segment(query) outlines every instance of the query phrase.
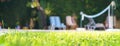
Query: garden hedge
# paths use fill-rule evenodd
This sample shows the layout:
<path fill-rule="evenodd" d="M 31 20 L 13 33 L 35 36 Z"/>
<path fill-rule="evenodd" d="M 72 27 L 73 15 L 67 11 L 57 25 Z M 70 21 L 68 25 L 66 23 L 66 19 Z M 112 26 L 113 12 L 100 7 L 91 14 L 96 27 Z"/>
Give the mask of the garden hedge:
<path fill-rule="evenodd" d="M 7 33 L 4 35 L 0 36 L 0 46 L 120 46 L 120 32 L 113 32 L 97 31 L 87 31 L 83 32 L 81 31 L 49 31 L 51 32 L 47 31 L 46 32 L 42 31 L 43 32 L 17 32 Z"/>

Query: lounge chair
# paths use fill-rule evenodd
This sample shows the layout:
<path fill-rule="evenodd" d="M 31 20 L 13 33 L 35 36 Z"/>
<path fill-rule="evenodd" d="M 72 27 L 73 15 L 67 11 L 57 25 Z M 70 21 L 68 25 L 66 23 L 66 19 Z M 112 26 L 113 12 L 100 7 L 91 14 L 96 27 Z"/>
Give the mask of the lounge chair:
<path fill-rule="evenodd" d="M 96 23 L 98 24 L 95 24 L 95 29 L 99 28 L 97 29 L 101 30 L 101 29 L 105 30 L 105 28 L 104 24 L 100 23 Z"/>
<path fill-rule="evenodd" d="M 66 16 L 66 21 L 67 29 L 76 29 L 77 28 L 77 24 L 73 17 L 69 16 Z"/>
<path fill-rule="evenodd" d="M 85 28 L 89 30 L 89 29 L 93 29 L 94 31 L 95 27 L 95 23 L 96 24 L 93 18 L 88 18 L 89 22 L 86 26 L 85 24 Z"/>
<path fill-rule="evenodd" d="M 50 16 L 50 24 L 49 29 L 55 30 L 56 28 L 61 29 L 66 29 L 66 25 L 65 27 L 64 23 L 61 23 L 60 18 L 59 16 Z"/>
<path fill-rule="evenodd" d="M 92 18 L 88 18 L 89 22 L 86 26 L 85 24 L 86 29 L 90 30 L 90 29 L 94 30 L 98 28 L 99 29 L 105 29 L 105 28 L 104 24 L 100 23 L 95 23 L 94 19 Z"/>

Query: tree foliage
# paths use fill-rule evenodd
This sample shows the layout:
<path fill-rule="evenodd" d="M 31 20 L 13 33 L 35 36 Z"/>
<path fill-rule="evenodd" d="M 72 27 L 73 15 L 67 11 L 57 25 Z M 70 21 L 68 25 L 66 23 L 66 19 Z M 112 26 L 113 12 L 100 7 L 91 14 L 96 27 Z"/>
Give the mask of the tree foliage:
<path fill-rule="evenodd" d="M 2 19 L 4 22 L 4 26 L 7 27 L 12 27 L 12 28 L 16 26 L 16 22 L 19 21 L 24 23 L 26 23 L 24 22 L 28 20 L 25 18 L 29 17 L 29 15 L 27 9 L 26 4 L 28 0 L 11 0 L 8 2 L 0 2 L 0 15 Z"/>
<path fill-rule="evenodd" d="M 61 17 L 63 22 L 65 22 L 65 19 L 64 18 L 68 15 L 72 15 L 74 12 L 77 16 L 78 18 L 78 22 L 77 20 L 78 24 L 80 24 L 80 20 L 81 16 L 79 13 L 81 12 L 79 11 L 82 11 L 87 14 L 91 14 L 89 15 L 93 14 L 91 15 L 96 14 L 100 12 L 104 9 L 110 4 L 112 0 L 47 0 L 46 2 L 50 4 L 48 5 L 51 5 L 50 9 L 52 9 L 51 15 L 57 15 Z M 101 16 L 96 18 L 95 19 L 96 22 L 100 22 L 100 23 L 105 21 L 105 18 L 102 17 L 105 17 L 107 16 L 107 12 L 105 13 Z M 119 7 L 120 4 L 117 2 L 120 2 L 119 0 L 113 0 L 115 1 L 117 6 L 115 7 L 117 7 L 114 14 L 118 16 L 119 16 L 120 12 L 119 14 L 120 10 L 119 12 L 120 7 L 119 9 L 120 5 Z M 86 19 L 84 23 L 87 23 L 87 21 Z M 100 18 L 104 18 L 102 19 Z"/>
<path fill-rule="evenodd" d="M 81 12 L 79 11 L 82 11 L 87 14 L 94 14 L 98 13 L 108 6 L 111 2 L 113 0 L 40 0 L 40 4 L 44 9 L 47 16 L 48 14 L 48 18 L 49 20 L 49 16 L 56 15 L 56 16 L 60 16 L 62 20 L 62 22 L 66 23 L 65 22 L 65 17 L 68 15 L 72 15 L 74 12 L 78 18 L 78 24 L 80 24 L 80 20 L 81 16 L 79 13 Z M 32 15 L 32 11 L 36 10 L 29 7 L 27 7 L 27 3 L 28 5 L 30 1 L 31 3 L 31 0 L 9 0 L 11 1 L 1 2 L 0 3 L 0 15 L 2 19 L 3 19 L 6 26 L 14 27 L 15 26 L 17 21 L 21 21 L 20 22 L 21 25 L 25 25 L 29 20 L 30 16 Z M 120 16 L 120 3 L 119 3 L 120 1 L 118 0 L 114 0 L 116 3 L 116 9 L 114 13 L 119 19 Z M 104 15 L 107 15 L 107 12 L 101 16 L 97 18 L 95 18 L 95 21 L 100 22 L 102 22 L 106 19 L 102 17 L 107 17 Z M 87 19 L 86 21 L 83 23 L 87 23 Z M 104 19 L 101 19 L 102 18 Z"/>

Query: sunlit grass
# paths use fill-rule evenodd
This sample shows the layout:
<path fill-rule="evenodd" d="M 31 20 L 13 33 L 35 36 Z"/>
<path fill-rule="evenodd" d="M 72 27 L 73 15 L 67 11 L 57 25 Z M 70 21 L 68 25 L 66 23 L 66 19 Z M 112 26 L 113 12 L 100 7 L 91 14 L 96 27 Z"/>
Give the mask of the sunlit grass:
<path fill-rule="evenodd" d="M 0 36 L 0 45 L 5 46 L 119 46 L 120 44 L 120 32 L 112 32 L 96 31 L 86 31 L 82 32 L 76 31 L 69 31 L 57 32 L 51 31 L 53 32 L 20 32 L 8 33 L 2 36 Z"/>

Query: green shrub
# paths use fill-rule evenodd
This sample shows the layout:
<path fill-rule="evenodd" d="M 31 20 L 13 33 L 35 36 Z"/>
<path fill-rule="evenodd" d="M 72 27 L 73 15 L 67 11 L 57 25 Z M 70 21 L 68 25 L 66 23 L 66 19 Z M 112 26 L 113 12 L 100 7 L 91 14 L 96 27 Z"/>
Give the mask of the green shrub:
<path fill-rule="evenodd" d="M 5 46 L 119 46 L 120 44 L 120 33 L 118 32 L 91 32 L 93 31 L 89 32 L 80 32 L 70 31 L 72 32 L 66 31 L 61 32 L 57 31 L 59 32 L 22 32 L 8 33 L 6 35 L 0 36 L 0 45 Z"/>

